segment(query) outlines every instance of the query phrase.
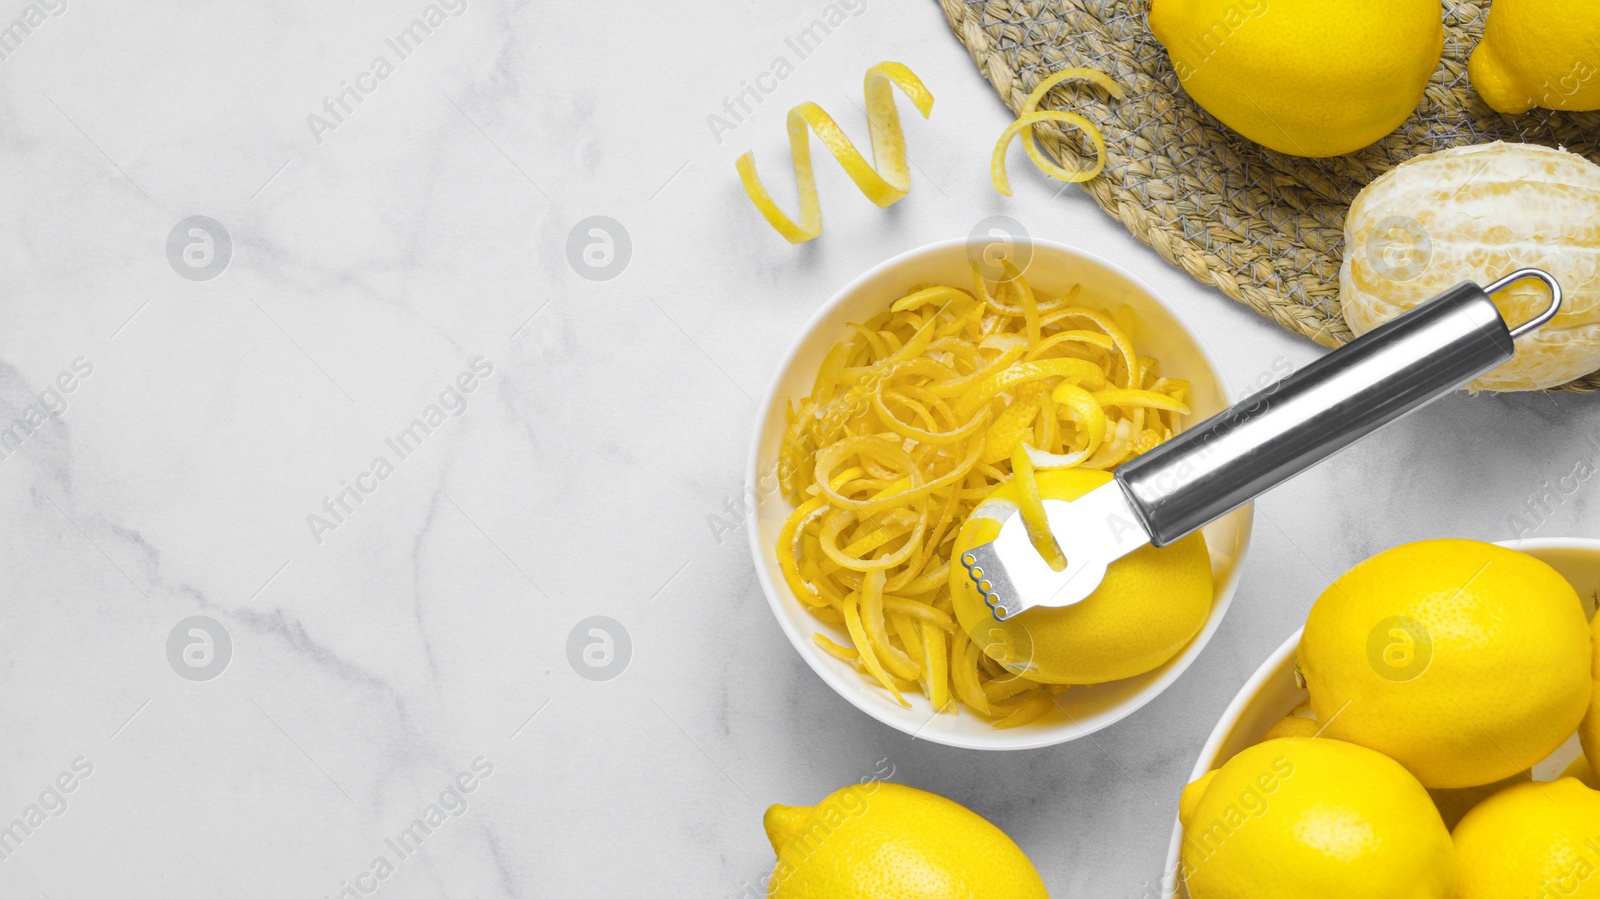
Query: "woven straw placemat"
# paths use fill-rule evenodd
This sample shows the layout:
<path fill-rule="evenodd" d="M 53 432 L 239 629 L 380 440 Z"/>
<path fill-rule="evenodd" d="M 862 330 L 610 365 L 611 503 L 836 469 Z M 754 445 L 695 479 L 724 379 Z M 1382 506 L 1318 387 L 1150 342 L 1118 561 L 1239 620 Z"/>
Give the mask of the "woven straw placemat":
<path fill-rule="evenodd" d="M 1358 192 L 1379 175 L 1411 157 L 1455 146 L 1503 140 L 1562 146 L 1600 163 L 1600 113 L 1563 113 L 1538 110 L 1515 117 L 1496 114 L 1477 97 L 1467 76 L 1467 60 L 1480 39 L 1490 0 L 1444 0 L 1446 35 L 1443 58 L 1416 113 L 1391 136 L 1356 154 L 1324 160 L 1303 159 L 1270 151 L 1229 130 L 1185 94 L 1163 46 L 1151 35 L 1145 19 L 1151 0 L 940 0 L 952 28 L 1009 108 L 1018 110 L 1035 84 L 1060 69 L 1083 66 L 1102 70 L 1127 88 L 1125 100 L 1109 101 L 1094 90 L 1070 84 L 1055 89 L 1040 108 L 1066 108 L 1086 116 L 1102 130 L 1108 150 L 1105 172 L 1083 185 L 1100 206 L 1171 263 L 1285 327 L 1329 347 L 1351 339 L 1337 297 L 1345 211 Z M 1035 128 L 1042 145 L 1057 158 L 1080 156 L 1079 136 L 1046 122 Z M 1599 372 L 1565 385 L 1575 391 L 1600 390 Z"/>

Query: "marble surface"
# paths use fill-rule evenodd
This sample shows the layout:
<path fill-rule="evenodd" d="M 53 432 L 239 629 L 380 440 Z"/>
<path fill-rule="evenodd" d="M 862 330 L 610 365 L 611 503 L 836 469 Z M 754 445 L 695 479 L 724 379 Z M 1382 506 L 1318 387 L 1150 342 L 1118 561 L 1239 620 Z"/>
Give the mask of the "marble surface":
<path fill-rule="evenodd" d="M 791 41 L 830 10 L 824 2 L 564 3 L 496 0 L 230 3 L 18 0 L 0 11 L 28 26 L 0 37 L 0 267 L 5 273 L 0 351 L 0 596 L 0 825 L 22 819 L 0 865 L 4 897 L 331 897 L 740 896 L 773 862 L 759 822 L 767 803 L 805 804 L 887 765 L 894 780 L 941 792 L 982 812 L 1017 838 L 1059 897 L 1153 896 L 1179 791 L 1209 727 L 1250 672 L 1298 623 L 1325 582 L 1372 551 L 1419 537 L 1594 534 L 1600 521 L 1591 481 L 1569 477 L 1600 456 L 1596 401 L 1572 396 L 1452 397 L 1261 501 L 1252 556 L 1231 616 L 1190 674 L 1145 710 L 1089 740 L 1037 752 L 986 755 L 915 742 L 864 717 L 815 678 L 785 641 L 757 587 L 739 513 L 755 401 L 800 325 L 838 286 L 880 260 L 1001 214 L 1134 269 L 1185 311 L 1238 390 L 1319 353 L 1168 267 L 1088 202 L 1018 165 L 1010 200 L 988 187 L 987 154 L 1008 118 L 930 1 L 872 0 L 837 7 L 837 26 L 802 54 Z M 748 148 L 773 177 L 785 171 L 784 110 L 813 98 L 859 137 L 860 74 L 885 58 L 911 64 L 938 97 L 931 119 L 907 121 L 915 187 L 894 209 L 872 208 L 829 161 L 818 164 L 827 233 L 798 249 L 768 231 L 738 189 L 732 162 Z M 1580 485 L 1535 515 L 1548 483 Z M 614 229 L 608 256 L 588 228 Z"/>

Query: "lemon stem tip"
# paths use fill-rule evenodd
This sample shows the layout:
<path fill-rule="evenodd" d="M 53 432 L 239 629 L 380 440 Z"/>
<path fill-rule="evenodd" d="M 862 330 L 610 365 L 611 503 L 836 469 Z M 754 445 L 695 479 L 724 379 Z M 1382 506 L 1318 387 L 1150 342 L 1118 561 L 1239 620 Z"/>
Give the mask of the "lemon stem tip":
<path fill-rule="evenodd" d="M 810 813 L 809 807 L 797 807 L 774 804 L 764 814 L 763 823 L 766 834 L 775 852 L 781 852 L 782 847 L 800 833 Z"/>

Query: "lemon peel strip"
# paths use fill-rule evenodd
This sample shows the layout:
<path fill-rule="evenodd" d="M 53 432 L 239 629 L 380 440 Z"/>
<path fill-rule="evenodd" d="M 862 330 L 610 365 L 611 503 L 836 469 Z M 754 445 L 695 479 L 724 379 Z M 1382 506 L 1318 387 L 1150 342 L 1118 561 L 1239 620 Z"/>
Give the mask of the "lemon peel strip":
<path fill-rule="evenodd" d="M 921 631 L 925 659 L 924 678 L 925 690 L 930 702 L 936 710 L 945 711 L 951 704 L 949 676 L 949 660 L 945 640 L 945 632 L 937 628 L 922 624 Z"/>
<path fill-rule="evenodd" d="M 1034 722 L 1051 710 L 1054 705 L 1054 694 L 1042 693 L 1027 699 L 1003 717 L 992 722 L 992 726 L 1002 729 L 1008 729 L 1022 726 Z"/>
<path fill-rule="evenodd" d="M 1063 571 L 1067 566 L 1067 560 L 1049 527 L 1047 515 L 1035 476 L 1027 445 L 1019 442 L 1011 457 L 1014 477 L 1020 488 L 1019 509 L 1032 544 L 1055 572 Z"/>
<path fill-rule="evenodd" d="M 1082 449 L 1074 453 L 1056 454 L 1024 445 L 1025 452 L 1033 466 L 1048 469 L 1073 467 L 1084 463 L 1096 454 L 1104 440 L 1107 424 L 1107 417 L 1097 394 L 1091 394 L 1079 386 L 1069 383 L 1060 383 L 1052 392 L 1051 399 L 1058 406 L 1063 406 L 1070 410 L 1083 426 L 1086 442 Z"/>
<path fill-rule="evenodd" d="M 1147 390 L 1119 389 L 1109 389 L 1096 392 L 1093 398 L 1102 405 L 1136 406 L 1183 414 L 1187 414 L 1191 411 L 1186 404 L 1166 394 Z"/>
<path fill-rule="evenodd" d="M 956 409 L 961 414 L 971 414 L 1003 391 L 1029 381 L 1058 377 L 1099 387 L 1104 385 L 1105 375 L 1103 368 L 1085 360 L 1069 358 L 1056 358 L 1041 361 L 1017 363 L 987 379 L 958 398 Z"/>
<path fill-rule="evenodd" d="M 866 634 L 856 597 L 850 597 L 844 601 L 844 617 L 847 629 L 860 655 L 860 662 L 876 680 L 892 694 L 898 704 L 909 709 L 910 705 L 901 693 L 894 681 L 873 653 L 870 641 Z"/>
<path fill-rule="evenodd" d="M 1066 183 L 1079 183 L 1093 179 L 1103 170 L 1106 160 L 1105 142 L 1099 130 L 1087 119 L 1075 113 L 1054 110 L 1026 112 L 1005 129 L 996 145 L 991 161 L 991 180 L 996 190 L 1004 196 L 1012 196 L 1005 160 L 1006 151 L 1012 139 L 1022 130 L 1040 122 L 1053 121 L 1071 125 L 1084 132 L 1091 142 L 1096 153 L 1096 161 L 1091 167 L 1075 172 L 1069 171 L 1047 160 L 1035 160 L 1036 164 L 1050 176 Z"/>
<path fill-rule="evenodd" d="M 835 657 L 848 662 L 857 662 L 861 656 L 856 650 L 842 646 L 820 633 L 815 633 L 812 640 L 817 646 Z"/>
<path fill-rule="evenodd" d="M 802 531 L 809 522 L 821 517 L 824 512 L 827 501 L 826 497 L 818 496 L 800 505 L 781 528 L 777 542 L 777 552 L 780 569 L 792 591 L 808 605 L 814 607 L 827 607 L 829 602 L 820 589 L 801 574 L 795 549 Z M 857 477 L 864 472 L 859 468 L 849 468 L 835 477 L 835 483 L 842 485 Z"/>
<path fill-rule="evenodd" d="M 818 237 L 823 227 L 811 154 L 808 128 L 837 161 L 864 195 L 882 209 L 905 197 L 910 185 L 905 140 L 892 89 L 899 88 L 925 119 L 931 112 L 934 98 L 923 83 L 906 65 L 886 61 L 870 68 L 864 77 L 864 94 L 874 162 L 869 164 L 836 122 L 817 103 L 801 103 L 788 112 L 787 127 L 800 204 L 799 223 L 777 207 L 757 173 L 753 152 L 745 152 L 735 164 L 744 190 L 765 219 L 789 242 L 799 244 Z"/>
<path fill-rule="evenodd" d="M 1036 111 L 1048 92 L 1063 83 L 1070 81 L 1087 81 L 1102 89 L 1113 98 L 1119 100 L 1125 97 L 1124 89 L 1106 73 L 1086 67 L 1076 67 L 1063 70 L 1050 76 L 1036 85 L 1024 101 L 1023 112 Z M 1050 162 L 1038 145 L 1036 135 L 1031 127 L 1024 132 L 1024 150 L 1036 165 L 1047 172 L 1056 167 Z M 1103 163 L 1103 142 L 1101 153 Z"/>
<path fill-rule="evenodd" d="M 886 628 L 887 621 L 884 611 L 883 597 L 884 575 L 883 570 L 876 570 L 868 573 L 862 589 L 861 610 L 863 627 L 874 654 L 886 670 L 902 679 L 918 679 L 922 672 L 909 655 L 890 644 Z"/>
<path fill-rule="evenodd" d="M 1092 122 L 1078 114 L 1059 110 L 1039 110 L 1038 105 L 1051 89 L 1068 80 L 1088 81 L 1102 88 L 1114 98 L 1123 99 L 1123 88 L 1103 72 L 1087 68 L 1071 68 L 1056 73 L 1038 84 L 1025 100 L 1016 120 L 1007 127 L 997 142 L 991 161 L 991 179 L 996 190 L 1003 195 L 1012 195 L 1005 163 L 1006 151 L 1012 139 L 1020 133 L 1025 152 L 1038 168 L 1057 180 L 1069 183 L 1077 183 L 1091 180 L 1103 170 L 1106 162 L 1106 149 L 1103 135 Z M 1032 126 L 1046 120 L 1070 125 L 1084 133 L 1095 149 L 1096 161 L 1090 168 L 1070 171 L 1049 160 L 1038 144 Z"/>
<path fill-rule="evenodd" d="M 952 646 L 951 676 L 956 695 L 976 712 L 986 717 L 990 716 L 989 704 L 979 682 L 978 671 L 978 657 L 981 651 L 969 639 L 964 629 L 959 628 L 955 631 Z"/>
<path fill-rule="evenodd" d="M 923 680 L 925 663 L 920 634 L 916 623 L 907 615 L 889 612 L 886 618 L 907 654 L 916 667 L 915 679 L 919 681 Z"/>

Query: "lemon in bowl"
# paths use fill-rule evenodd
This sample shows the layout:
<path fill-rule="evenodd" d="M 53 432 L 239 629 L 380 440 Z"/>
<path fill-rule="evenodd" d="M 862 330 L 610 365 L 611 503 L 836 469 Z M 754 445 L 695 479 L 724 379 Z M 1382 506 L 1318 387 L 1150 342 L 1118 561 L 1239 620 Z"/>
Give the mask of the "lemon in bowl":
<path fill-rule="evenodd" d="M 1208 551 L 1202 533 L 1196 532 L 1166 547 L 1145 546 L 1112 563 L 1099 587 L 1080 603 L 1061 608 L 1043 607 L 997 622 L 964 569 L 952 571 L 950 587 L 958 620 L 979 647 L 1012 671 L 1040 683 L 1074 685 L 1100 684 L 1131 678 L 1156 669 L 1179 653 L 1202 630 L 1210 613 L 1214 588 Z M 964 522 L 954 550 L 958 557 L 973 547 L 997 538 L 1003 519 L 1017 508 L 1018 485 L 1014 480 L 993 492 Z M 1036 480 L 1043 499 L 1073 501 L 1113 478 L 1105 471 L 1067 469 L 1039 473 Z"/>
<path fill-rule="evenodd" d="M 1455 854 L 1449 833 L 1426 790 L 1401 765 L 1373 750 L 1331 739 L 1289 738 L 1266 741 L 1246 749 L 1187 788 L 1179 806 L 1185 832 L 1180 875 L 1193 899 L 1229 899 L 1247 895 L 1255 899 L 1292 899 L 1323 894 L 1336 883 L 1348 899 L 1382 899 L 1401 895 L 1413 899 L 1451 899 L 1455 878 Z"/>
<path fill-rule="evenodd" d="M 1591 899 L 1600 895 L 1600 881 L 1594 880 L 1596 837 L 1600 832 L 1600 793 L 1574 778 L 1565 777 L 1550 783 L 1524 783 L 1499 791 L 1471 810 L 1452 832 L 1458 856 L 1459 882 L 1456 899 L 1518 899 L 1522 897 L 1557 896 Z"/>
<path fill-rule="evenodd" d="M 1245 507 L 1204 528 L 1211 598 L 1200 627 L 1167 660 L 1138 675 L 1102 683 L 1028 690 L 1048 704 L 1046 712 L 1005 727 L 950 702 L 937 707 L 900 672 L 887 671 L 884 679 L 862 676 L 862 663 L 838 651 L 854 644 L 862 616 L 830 621 L 817 615 L 817 596 L 801 596 L 805 580 L 791 578 L 780 561 L 780 545 L 792 545 L 793 531 L 784 530 L 801 506 L 783 488 L 786 472 L 817 463 L 815 452 L 796 463 L 789 438 L 797 410 L 816 388 L 820 372 L 837 346 L 861 332 L 850 324 L 866 322 L 933 285 L 972 286 L 974 263 L 989 264 L 994 241 L 974 237 L 936 244 L 887 261 L 844 288 L 815 316 L 790 354 L 782 360 L 759 415 L 748 480 L 755 494 L 750 538 L 758 576 L 778 623 L 795 648 L 825 683 L 862 711 L 894 728 L 934 742 L 976 749 L 1020 749 L 1051 745 L 1082 737 L 1114 723 L 1149 702 L 1184 671 L 1214 633 L 1231 602 L 1248 537 L 1251 511 Z M 1131 327 L 1138 357 L 1159 359 L 1161 371 L 1185 379 L 1187 416 L 1175 429 L 1222 411 L 1230 405 L 1216 363 L 1176 313 L 1128 273 L 1095 256 L 1055 243 L 1031 239 L 1008 249 L 1038 296 L 1071 297 L 1074 305 L 1099 309 L 1096 317 Z M 954 627 L 947 653 L 968 639 L 968 629 L 954 624 L 946 598 L 945 621 Z M 868 577 L 855 580 L 874 598 L 889 592 Z M 998 663 L 985 655 L 978 663 L 988 668 Z M 909 422 L 924 431 L 935 426 L 926 422 Z M 903 685 L 896 695 L 882 684 Z M 946 531 L 953 536 L 965 515 Z M 1003 694 L 1007 684 L 989 683 Z M 937 646 L 926 658 L 941 656 Z"/>
<path fill-rule="evenodd" d="M 1400 761 L 1429 788 L 1460 789 L 1496 782 L 1527 769 L 1559 748 L 1575 732 L 1590 702 L 1592 646 L 1584 609 L 1575 589 L 1555 568 L 1531 555 L 1508 548 L 1471 540 L 1429 540 L 1398 546 L 1363 561 L 1335 581 L 1313 605 L 1300 643 L 1299 664 L 1317 718 L 1325 723 L 1324 736 L 1359 743 Z"/>

